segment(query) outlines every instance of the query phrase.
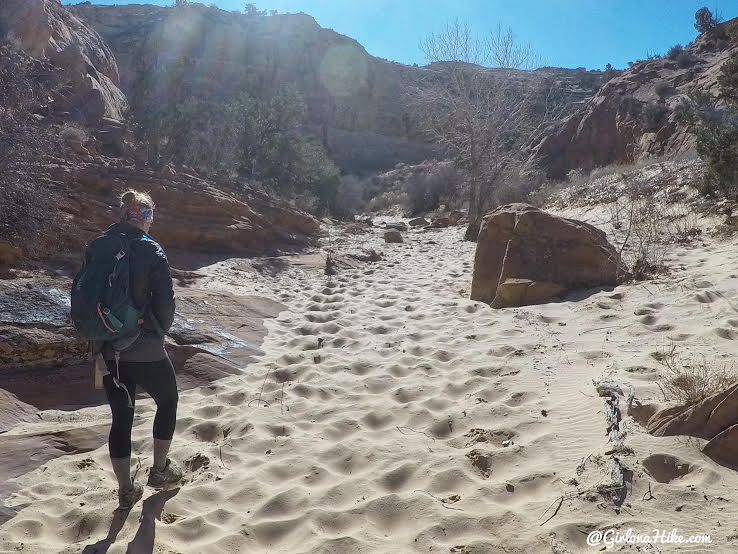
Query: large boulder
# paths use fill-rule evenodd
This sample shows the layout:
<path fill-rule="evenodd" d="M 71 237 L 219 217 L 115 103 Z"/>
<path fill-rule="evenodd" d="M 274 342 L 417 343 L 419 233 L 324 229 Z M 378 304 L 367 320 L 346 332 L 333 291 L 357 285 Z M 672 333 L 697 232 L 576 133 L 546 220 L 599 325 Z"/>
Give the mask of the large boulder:
<path fill-rule="evenodd" d="M 460 211 L 456 210 L 452 210 L 452 211 L 448 213 L 449 225 L 455 226 L 459 224 L 464 218 L 464 213 Z"/>
<path fill-rule="evenodd" d="M 421 227 L 426 226 L 430 224 L 430 222 L 423 217 L 419 217 L 417 218 L 411 219 L 409 222 L 410 227 Z"/>
<path fill-rule="evenodd" d="M 449 227 L 450 221 L 448 217 L 444 215 L 440 215 L 442 216 L 437 216 L 432 219 L 430 226 L 433 228 L 444 228 Z"/>
<path fill-rule="evenodd" d="M 389 230 L 384 233 L 384 239 L 386 243 L 402 243 L 403 239 L 402 235 L 400 231 L 394 230 Z"/>
<path fill-rule="evenodd" d="M 471 293 L 471 299 L 490 303 L 495 307 L 518 306 L 545 302 L 568 290 L 598 286 L 616 285 L 628 274 L 616 249 L 608 242 L 604 232 L 584 222 L 558 217 L 526 204 L 509 204 L 495 210 L 483 218 L 478 238 Z"/>
<path fill-rule="evenodd" d="M 648 432 L 656 436 L 672 436 L 685 435 L 709 440 L 701 449 L 705 454 L 720 463 L 732 466 L 738 466 L 738 382 L 726 389 L 713 394 L 693 405 L 683 405 L 671 407 L 658 412 L 651 417 L 647 425 Z"/>

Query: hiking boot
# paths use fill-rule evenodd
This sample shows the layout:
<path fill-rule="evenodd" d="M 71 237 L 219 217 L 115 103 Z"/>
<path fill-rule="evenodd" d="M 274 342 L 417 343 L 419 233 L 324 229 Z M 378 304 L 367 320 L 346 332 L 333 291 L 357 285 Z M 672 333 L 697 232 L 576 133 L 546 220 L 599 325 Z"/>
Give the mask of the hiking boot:
<path fill-rule="evenodd" d="M 142 498 L 144 490 L 143 491 L 143 486 L 135 482 L 134 481 L 129 489 L 119 490 L 119 503 L 118 510 L 127 511 L 131 509 L 136 502 Z"/>
<path fill-rule="evenodd" d="M 183 470 L 173 461 L 168 457 L 164 468 L 160 470 L 152 467 L 149 474 L 148 485 L 154 488 L 162 488 L 166 486 L 178 483 L 183 478 Z"/>

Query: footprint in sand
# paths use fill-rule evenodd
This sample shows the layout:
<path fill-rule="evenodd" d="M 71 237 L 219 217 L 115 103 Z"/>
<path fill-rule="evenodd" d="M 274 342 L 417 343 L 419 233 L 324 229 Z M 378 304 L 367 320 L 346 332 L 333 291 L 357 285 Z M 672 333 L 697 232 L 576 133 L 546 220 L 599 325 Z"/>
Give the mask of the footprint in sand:
<path fill-rule="evenodd" d="M 394 416 L 390 411 L 373 410 L 364 416 L 361 421 L 371 430 L 381 430 L 391 425 L 394 420 Z"/>
<path fill-rule="evenodd" d="M 579 354 L 583 359 L 588 360 L 593 360 L 611 358 L 612 354 L 608 352 L 600 350 L 595 351 L 590 351 L 580 352 Z"/>
<path fill-rule="evenodd" d="M 643 324 L 648 326 L 652 325 L 656 322 L 658 318 L 655 316 L 650 314 L 644 316 L 639 319 L 639 322 Z"/>
<path fill-rule="evenodd" d="M 503 442 L 512 440 L 517 435 L 514 431 L 507 429 L 500 429 L 494 430 L 478 428 L 474 428 L 463 435 L 447 442 L 449 445 L 455 448 L 460 449 L 468 448 L 481 443 L 489 444 L 503 449 Z"/>
<path fill-rule="evenodd" d="M 503 403 L 508 406 L 515 407 L 531 401 L 535 395 L 527 392 L 515 392 Z"/>
<path fill-rule="evenodd" d="M 713 303 L 721 297 L 718 293 L 711 291 L 706 291 L 696 294 L 694 298 L 700 303 L 706 304 Z"/>
<path fill-rule="evenodd" d="M 677 479 L 684 477 L 696 469 L 690 464 L 681 460 L 674 456 L 667 454 L 654 454 L 645 458 L 642 462 L 642 464 L 647 473 L 659 483 L 669 483 Z"/>
<path fill-rule="evenodd" d="M 415 473 L 418 468 L 417 464 L 411 463 L 406 463 L 384 474 L 378 481 L 379 486 L 386 491 L 397 491 L 403 488 Z"/>
<path fill-rule="evenodd" d="M 304 315 L 305 319 L 312 323 L 325 323 L 334 320 L 339 314 L 339 312 L 329 312 L 325 313 L 314 314 L 310 313 Z"/>
<path fill-rule="evenodd" d="M 738 331 L 733 329 L 719 328 L 713 330 L 714 334 L 721 338 L 728 340 L 735 340 L 738 336 Z"/>

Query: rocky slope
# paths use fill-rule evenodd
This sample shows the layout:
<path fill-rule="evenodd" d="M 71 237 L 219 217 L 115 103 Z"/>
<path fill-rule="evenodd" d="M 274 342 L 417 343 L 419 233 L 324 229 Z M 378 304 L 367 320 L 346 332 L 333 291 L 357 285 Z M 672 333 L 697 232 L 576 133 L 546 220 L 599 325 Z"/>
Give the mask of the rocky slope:
<path fill-rule="evenodd" d="M 630 162 L 664 155 L 689 153 L 694 147 L 693 140 L 677 119 L 676 108 L 688 92 L 696 89 L 718 96 L 717 78 L 723 63 L 738 50 L 738 43 L 729 37 L 735 34 L 730 30 L 738 27 L 738 18 L 723 24 L 724 38 L 720 39 L 711 35 L 702 35 L 684 49 L 683 57 L 676 59 L 661 57 L 637 62 L 625 72 L 609 81 L 577 112 L 561 123 L 535 147 L 533 159 L 547 170 L 550 177 L 563 179 L 570 170 L 578 168 L 588 169 L 617 162 Z"/>
<path fill-rule="evenodd" d="M 416 78 L 427 69 L 408 66 L 373 57 L 355 40 L 319 26 L 313 18 L 303 13 L 266 16 L 229 12 L 195 3 L 177 9 L 147 5 L 97 6 L 87 2 L 69 7 L 72 12 L 87 22 L 103 37 L 114 53 L 120 69 L 121 87 L 131 101 L 133 114 L 186 89 L 195 97 L 230 98 L 244 90 L 257 97 L 267 96 L 290 84 L 296 84 L 306 100 L 310 125 L 317 136 L 321 137 L 333 159 L 348 173 L 361 173 L 390 168 L 399 162 L 422 161 L 435 153 L 419 136 L 418 128 L 407 113 L 403 101 L 403 81 Z M 589 98 L 600 79 L 600 72 L 543 68 L 541 72 L 565 82 L 570 103 L 580 103 Z M 150 94 L 153 86 L 158 88 L 157 94 Z"/>
<path fill-rule="evenodd" d="M 118 69 L 114 56 L 101 37 L 61 5 L 58 0 L 4 0 L 0 5 L 0 37 L 17 45 L 34 57 L 51 61 L 54 67 L 62 70 L 55 76 L 64 80 L 66 86 L 52 97 L 53 109 L 58 112 L 68 112 L 85 122 L 93 124 L 103 117 L 122 118 L 128 108 L 125 96 L 118 87 L 119 81 Z"/>
<path fill-rule="evenodd" d="M 372 57 L 355 41 L 319 26 L 309 15 L 250 16 L 193 3 L 181 9 L 145 5 L 97 6 L 87 3 L 69 7 L 72 12 L 89 23 L 111 47 L 120 67 L 122 89 L 131 100 L 133 115 L 184 90 L 197 97 L 230 99 L 244 90 L 257 97 L 266 97 L 293 83 L 299 88 L 307 104 L 309 121 L 316 135 L 321 137 L 334 158 L 345 167 L 368 169 L 378 165 L 390 166 L 399 161 L 421 160 L 433 154 L 428 146 L 418 142 L 400 103 L 402 75 L 414 69 Z"/>
<path fill-rule="evenodd" d="M 98 34 L 56 0 L 10 0 L 0 3 L 0 42 L 5 42 L 1 85 L 18 91 L 2 108 L 5 123 L 17 130 L 17 137 L 39 134 L 50 137 L 39 152 L 30 141 L 25 150 L 19 149 L 11 128 L 1 135 L 3 147 L 19 150 L 0 170 L 4 183 L 35 195 L 39 202 L 35 216 L 43 219 L 41 230 L 53 247 L 39 256 L 75 251 L 114 220 L 118 194 L 129 187 L 150 191 L 159 207 L 154 234 L 167 248 L 209 253 L 258 254 L 274 250 L 281 245 L 298 246 L 307 244 L 320 228 L 316 219 L 250 188 L 202 180 L 187 169 L 168 167 L 156 173 L 137 160 L 129 146 L 130 130 L 123 119 L 128 111 L 128 101 L 119 87 L 119 73 L 115 57 Z M 16 265 L 31 248 L 29 237 L 9 235 L 0 221 L 0 274 L 8 275 L 8 266 Z M 23 209 L 12 192 L 0 197 L 15 210 Z M 33 83 L 34 97 L 30 102 L 22 100 L 27 83 Z M 24 65 L 33 62 L 38 66 L 30 73 Z M 13 78 L 24 72 L 24 80 Z"/>

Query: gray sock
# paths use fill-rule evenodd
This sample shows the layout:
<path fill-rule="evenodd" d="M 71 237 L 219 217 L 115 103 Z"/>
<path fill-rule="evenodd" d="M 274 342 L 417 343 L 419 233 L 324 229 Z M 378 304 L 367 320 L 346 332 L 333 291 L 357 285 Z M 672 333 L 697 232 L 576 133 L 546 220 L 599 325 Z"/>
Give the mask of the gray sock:
<path fill-rule="evenodd" d="M 172 440 L 163 440 L 155 438 L 153 448 L 154 460 L 153 464 L 154 468 L 160 471 L 165 468 L 168 454 Z"/>
<path fill-rule="evenodd" d="M 111 458 L 111 463 L 116 477 L 118 481 L 119 488 L 119 492 L 129 490 L 132 486 L 132 482 L 130 472 L 130 457 L 120 458 Z"/>

